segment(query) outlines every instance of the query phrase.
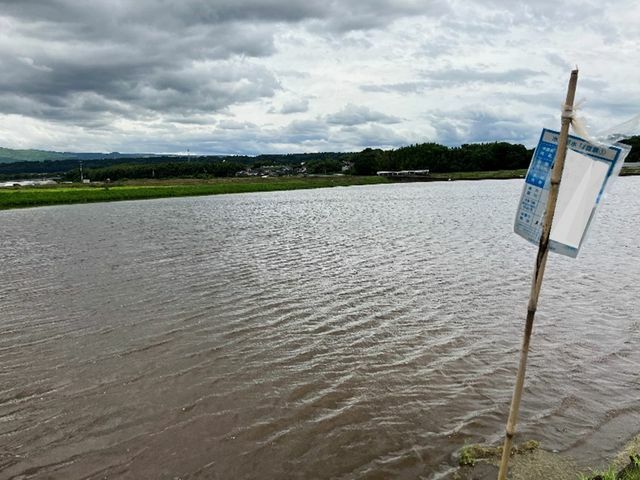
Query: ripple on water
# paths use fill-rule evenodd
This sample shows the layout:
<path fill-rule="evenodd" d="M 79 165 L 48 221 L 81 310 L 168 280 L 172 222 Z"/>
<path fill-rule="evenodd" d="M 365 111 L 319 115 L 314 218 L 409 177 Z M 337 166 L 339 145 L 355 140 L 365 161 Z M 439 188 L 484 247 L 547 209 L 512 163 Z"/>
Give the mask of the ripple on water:
<path fill-rule="evenodd" d="M 392 185 L 56 207 L 0 212 L 3 227 L 0 338 L 0 478 L 257 478 L 439 478 L 450 470 L 455 452 L 465 443 L 500 439 L 511 393 L 535 249 L 510 233 L 520 186 L 519 180 Z M 593 461 L 609 452 L 598 443 L 619 444 L 637 422 L 640 324 L 634 314 L 640 305 L 640 259 L 636 226 L 627 220 L 638 214 L 637 178 L 619 180 L 578 261 L 551 256 L 534 334 L 520 432 L 553 447 Z"/>

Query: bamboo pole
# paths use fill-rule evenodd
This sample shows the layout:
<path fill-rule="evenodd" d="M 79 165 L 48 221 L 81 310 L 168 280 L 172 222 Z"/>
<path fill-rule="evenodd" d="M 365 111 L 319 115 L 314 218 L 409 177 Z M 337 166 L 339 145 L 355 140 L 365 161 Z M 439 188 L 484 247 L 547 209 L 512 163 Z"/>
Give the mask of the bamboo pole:
<path fill-rule="evenodd" d="M 564 108 L 563 108 L 561 129 L 555 161 L 551 175 L 551 181 L 546 212 L 544 217 L 542 230 L 531 288 L 518 370 L 506 430 L 506 434 L 499 471 L 498 480 L 506 480 L 513 439 L 515 432 L 523 388 L 531 334 L 546 264 L 549 248 L 549 239 L 566 155 L 568 135 L 572 117 L 572 112 L 578 76 L 578 70 L 576 69 L 571 72 Z"/>

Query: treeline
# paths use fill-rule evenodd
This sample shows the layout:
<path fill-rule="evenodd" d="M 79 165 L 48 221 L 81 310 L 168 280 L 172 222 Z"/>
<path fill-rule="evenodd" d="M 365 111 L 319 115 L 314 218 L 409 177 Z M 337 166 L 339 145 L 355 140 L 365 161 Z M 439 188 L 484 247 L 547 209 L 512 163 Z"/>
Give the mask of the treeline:
<path fill-rule="evenodd" d="M 631 146 L 632 148 L 625 161 L 631 163 L 636 162 L 640 162 L 640 135 L 638 135 L 625 140 L 621 142 Z"/>
<path fill-rule="evenodd" d="M 119 165 L 156 165 L 168 163 L 174 163 L 189 162 L 193 159 L 197 161 L 202 161 L 202 158 L 208 159 L 206 161 L 213 163 L 224 159 L 224 157 L 189 157 L 165 156 L 157 156 L 153 157 L 123 158 L 106 158 L 91 160 L 68 159 L 62 160 L 26 161 L 0 164 L 0 175 L 5 174 L 11 175 L 20 174 L 62 174 L 74 169 L 79 169 L 80 163 L 85 168 L 104 168 Z"/>
<path fill-rule="evenodd" d="M 223 162 L 229 162 L 249 167 L 267 165 L 291 165 L 312 162 L 322 162 L 329 161 L 338 162 L 351 155 L 350 153 L 330 152 L 315 153 L 247 156 L 236 155 L 224 156 L 160 156 L 132 158 L 106 158 L 87 160 L 70 159 L 58 160 L 24 161 L 0 164 L 0 177 L 4 175 L 14 178 L 18 175 L 39 174 L 59 175 L 79 168 L 80 164 L 86 169 L 98 169 L 121 165 L 156 165 L 169 163 L 176 164 L 188 163 L 209 164 L 215 164 Z"/>
<path fill-rule="evenodd" d="M 410 146 L 388 151 L 367 149 L 355 156 L 353 169 L 355 174 L 362 175 L 369 175 L 381 170 L 401 170 L 428 169 L 432 172 L 481 171 L 527 168 L 533 151 L 521 145 L 502 142 L 480 144 L 465 144 L 459 147 L 448 147 L 434 143 L 428 143 Z"/>
<path fill-rule="evenodd" d="M 369 149 L 357 153 L 343 154 L 304 154 L 280 156 L 274 155 L 265 155 L 253 158 L 254 162 L 247 162 L 247 157 L 209 158 L 188 161 L 146 164 L 125 164 L 85 169 L 85 177 L 95 181 L 148 178 L 195 177 L 218 177 L 233 176 L 244 170 L 251 169 L 265 173 L 275 173 L 271 167 L 288 166 L 293 168 L 276 170 L 275 174 L 330 174 L 344 171 L 356 175 L 375 175 L 378 170 L 428 169 L 433 172 L 476 171 L 499 170 L 527 168 L 531 157 L 531 151 L 522 146 L 502 142 L 486 144 L 470 144 L 452 148 L 433 143 L 414 145 L 393 150 Z M 79 181 L 79 169 L 76 168 L 66 174 L 65 179 Z"/>
<path fill-rule="evenodd" d="M 394 150 L 367 149 L 352 156 L 353 166 L 353 173 L 359 175 L 370 175 L 382 170 L 404 170 L 427 169 L 435 173 L 442 172 L 487 171 L 521 169 L 528 168 L 534 149 L 528 149 L 522 145 L 503 142 L 478 144 L 464 144 L 458 147 L 448 147 L 435 143 L 427 143 L 398 148 Z M 622 142 L 633 147 L 625 162 L 640 162 L 640 136 L 634 136 Z"/>
<path fill-rule="evenodd" d="M 368 149 L 355 153 L 328 152 L 299 154 L 244 156 L 161 156 L 134 158 L 106 158 L 82 161 L 85 178 L 98 181 L 132 178 L 150 178 L 232 176 L 243 171 L 251 170 L 269 173 L 269 168 L 277 174 L 328 174 L 342 172 L 358 175 L 374 175 L 381 170 L 403 170 L 428 169 L 432 172 L 483 171 L 521 169 L 527 168 L 533 152 L 522 145 L 503 142 L 478 144 L 465 144 L 458 147 L 449 147 L 434 143 L 416 144 L 392 150 Z M 0 164 L 0 178 L 14 178 L 39 175 L 62 175 L 69 180 L 80 180 L 80 162 L 76 159 L 68 159 Z M 640 135 L 624 141 L 633 147 L 626 161 L 640 162 Z"/>
<path fill-rule="evenodd" d="M 317 153 L 278 154 L 264 154 L 253 157 L 243 156 L 238 156 L 224 157 L 229 161 L 235 161 L 255 167 L 270 165 L 294 165 L 303 163 L 307 164 L 311 162 L 336 161 L 340 162 L 348 159 L 354 153 L 342 152 L 321 152 Z"/>
<path fill-rule="evenodd" d="M 157 164 L 126 164 L 116 165 L 99 168 L 83 168 L 83 177 L 95 181 L 114 181 L 128 179 L 154 178 L 159 179 L 186 177 L 194 178 L 225 177 L 235 176 L 240 172 L 251 170 L 270 171 L 274 163 L 259 162 L 248 167 L 240 163 L 224 160 L 214 162 L 206 161 L 172 162 Z M 305 163 L 304 173 L 313 174 L 329 174 L 341 172 L 344 163 L 334 159 L 318 159 Z M 69 181 L 80 181 L 80 168 L 75 168 L 63 174 L 63 179 Z M 299 163 L 297 168 L 288 168 L 280 169 L 276 174 L 294 174 L 300 172 L 301 168 Z"/>
<path fill-rule="evenodd" d="M 83 171 L 84 177 L 94 181 L 100 181 L 130 179 L 153 178 L 159 179 L 181 177 L 226 177 L 233 176 L 246 167 L 238 163 L 223 161 L 216 162 L 171 162 L 156 164 L 124 164 L 98 168 L 90 168 Z M 80 171 L 78 167 L 64 174 L 64 180 L 80 181 Z"/>

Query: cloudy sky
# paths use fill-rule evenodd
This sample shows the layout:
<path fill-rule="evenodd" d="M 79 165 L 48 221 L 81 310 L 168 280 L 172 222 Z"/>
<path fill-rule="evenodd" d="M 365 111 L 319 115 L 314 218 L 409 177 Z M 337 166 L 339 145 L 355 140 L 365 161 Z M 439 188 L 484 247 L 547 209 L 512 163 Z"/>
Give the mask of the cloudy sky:
<path fill-rule="evenodd" d="M 593 130 L 609 127 L 640 112 L 640 61 L 640 4 L 637 0 L 605 1 L 430 0 L 0 0 L 0 147 L 84 151 L 235 153 L 243 154 L 358 150 L 368 147 L 388 148 L 431 141 L 452 145 L 469 142 L 504 140 L 532 145 L 543 126 L 556 127 L 571 65 L 581 67 L 577 99 L 586 98 L 582 111 Z"/>

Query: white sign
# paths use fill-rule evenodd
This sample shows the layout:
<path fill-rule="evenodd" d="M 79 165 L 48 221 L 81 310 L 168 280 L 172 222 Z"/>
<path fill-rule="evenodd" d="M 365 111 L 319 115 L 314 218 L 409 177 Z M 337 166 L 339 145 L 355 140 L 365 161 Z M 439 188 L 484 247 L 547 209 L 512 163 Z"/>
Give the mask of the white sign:
<path fill-rule="evenodd" d="M 595 145 L 579 137 L 569 135 L 568 148 L 556 206 L 549 244 L 550 251 L 575 258 L 579 251 L 608 181 L 618 172 L 628 151 L 616 146 Z M 515 232 L 532 243 L 539 244 L 549 192 L 551 171 L 558 146 L 559 132 L 544 129 L 528 170 L 515 221 Z"/>

